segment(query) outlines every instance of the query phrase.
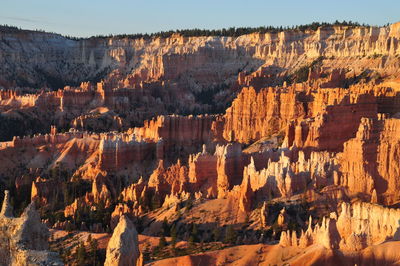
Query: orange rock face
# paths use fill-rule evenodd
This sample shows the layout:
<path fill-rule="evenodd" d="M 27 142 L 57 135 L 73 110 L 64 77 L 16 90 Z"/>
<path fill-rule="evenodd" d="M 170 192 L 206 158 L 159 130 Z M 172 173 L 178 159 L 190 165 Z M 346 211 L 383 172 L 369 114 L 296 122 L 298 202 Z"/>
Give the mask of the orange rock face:
<path fill-rule="evenodd" d="M 255 33 L 238 36 L 206 36 L 188 37 L 176 34 L 166 37 L 132 38 L 94 38 L 83 40 L 70 40 L 63 37 L 31 32 L 25 36 L 17 30 L 3 34 L 0 25 L 0 51 L 9 51 L 13 56 L 6 60 L 0 55 L 0 85 L 7 89 L 0 89 L 0 141 L 0 174 L 0 189 L 10 189 L 10 197 L 17 210 L 22 210 L 29 201 L 35 202 L 44 221 L 55 229 L 62 229 L 114 233 L 108 246 L 106 264 L 149 264 L 236 264 L 241 265 L 288 264 L 299 265 L 331 262 L 335 265 L 379 263 L 398 263 L 398 256 L 382 248 L 399 246 L 400 158 L 400 24 L 378 27 L 347 25 L 329 25 L 277 32 Z M 82 84 L 61 88 L 17 88 L 21 74 L 27 84 L 53 83 L 36 70 L 36 66 L 53 69 L 61 84 Z M 136 229 L 150 239 L 159 239 L 160 243 L 147 248 L 137 235 Z M 12 213 L 7 203 L 2 211 L 5 225 Z M 65 264 L 77 264 L 68 252 L 64 254 Z M 161 259 L 191 252 L 198 253 L 178 258 Z M 0 248 L 8 246 L 0 235 Z M 102 80 L 95 84 L 84 80 Z M 39 56 L 34 51 L 48 51 Z M 52 60 L 45 65 L 47 56 Z M 59 46 L 53 47 L 55 39 Z"/>
<path fill-rule="evenodd" d="M 398 164 L 394 161 L 399 157 L 398 151 L 399 139 L 398 133 L 400 126 L 398 119 L 363 119 L 360 124 L 356 137 L 345 143 L 345 148 L 343 152 L 340 156 L 343 176 L 343 185 L 348 186 L 350 191 L 354 193 L 360 192 L 368 195 L 372 195 L 374 189 L 377 196 L 377 200 L 383 200 L 389 204 L 397 200 L 397 192 L 399 188 L 399 183 L 396 177 L 399 172 Z"/>
<path fill-rule="evenodd" d="M 225 117 L 225 124 L 223 136 L 229 141 L 237 141 L 247 143 L 279 132 L 284 129 L 286 124 L 291 120 L 295 118 L 301 117 L 306 115 L 306 110 L 304 110 L 302 103 L 296 101 L 296 94 L 294 90 L 286 89 L 281 89 L 275 90 L 271 88 L 262 90 L 258 92 L 253 88 L 244 88 L 238 96 L 233 102 L 231 107 L 227 109 Z"/>
<path fill-rule="evenodd" d="M 366 203 L 356 203 L 354 204 L 342 203 L 341 208 L 341 212 L 337 218 L 336 213 L 332 213 L 329 218 L 323 218 L 321 225 L 317 224 L 313 229 L 311 225 L 312 221 L 310 216 L 309 226 L 306 232 L 302 232 L 300 238 L 298 239 L 295 232 L 282 232 L 280 240 L 280 245 L 285 246 L 299 246 L 303 248 L 315 244 L 323 245 L 329 249 L 339 249 L 353 252 L 362 250 L 368 246 L 382 243 L 388 239 L 397 239 L 399 235 L 399 223 L 398 225 L 399 214 L 398 210 L 383 207 Z M 380 225 L 385 224 L 385 226 Z"/>
<path fill-rule="evenodd" d="M 217 178 L 218 174 L 217 169 L 217 165 L 218 157 L 210 154 L 204 150 L 202 153 L 191 155 L 189 159 L 189 181 L 192 185 L 195 190 L 202 191 L 205 196 L 209 198 L 213 198 L 217 196 Z"/>
<path fill-rule="evenodd" d="M 156 143 L 132 141 L 125 141 L 117 138 L 116 140 L 102 139 L 99 145 L 100 160 L 99 164 L 101 169 L 115 171 L 127 167 L 129 163 L 135 162 L 139 162 L 143 160 L 147 159 L 154 155 L 156 151 Z"/>
<path fill-rule="evenodd" d="M 212 141 L 214 137 L 218 134 L 212 127 L 213 122 L 215 118 L 207 115 L 203 116 L 190 116 L 186 117 L 182 116 L 170 115 L 172 116 L 160 116 L 151 120 L 144 122 L 144 126 L 140 128 L 134 128 L 133 133 L 141 139 L 150 139 L 155 141 L 162 139 L 167 142 L 184 144 L 189 146 L 198 143 L 204 143 Z"/>
<path fill-rule="evenodd" d="M 230 141 L 236 141 L 247 143 L 276 134 L 283 134 L 284 130 L 290 147 L 294 142 L 297 147 L 318 147 L 323 150 L 339 150 L 343 142 L 354 136 L 361 117 L 375 117 L 378 106 L 378 100 L 371 89 L 354 87 L 349 89 L 334 89 L 308 88 L 302 83 L 285 88 L 274 88 L 262 89 L 258 92 L 253 88 L 244 88 L 239 94 L 225 114 L 225 125 L 223 134 L 224 138 Z M 336 126 L 339 122 L 343 125 L 340 129 Z"/>
<path fill-rule="evenodd" d="M 31 200 L 35 202 L 39 206 L 43 206 L 52 202 L 52 203 L 57 200 L 56 194 L 54 189 L 58 184 L 59 185 L 57 181 L 53 180 L 44 180 L 39 177 L 34 181 L 32 182 L 31 195 Z"/>

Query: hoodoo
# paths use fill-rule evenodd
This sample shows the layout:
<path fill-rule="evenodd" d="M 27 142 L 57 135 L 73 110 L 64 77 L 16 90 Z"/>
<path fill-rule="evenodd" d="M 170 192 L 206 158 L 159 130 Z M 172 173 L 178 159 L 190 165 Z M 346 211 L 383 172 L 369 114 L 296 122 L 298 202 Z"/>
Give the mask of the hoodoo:
<path fill-rule="evenodd" d="M 322 265 L 353 265 L 400 264 L 400 226 L 400 22 L 378 27 L 343 21 L 332 23 L 315 23 L 288 28 L 267 27 L 214 30 L 181 30 L 149 34 L 99 36 L 87 38 L 74 38 L 52 33 L 0 26 L 0 191 L 3 202 L 0 214 L 0 265 Z M 92 21 L 92 12 L 87 12 L 88 24 Z M 116 13 L 129 20 L 123 13 L 125 7 Z M 188 16 L 182 13 L 177 19 Z"/>

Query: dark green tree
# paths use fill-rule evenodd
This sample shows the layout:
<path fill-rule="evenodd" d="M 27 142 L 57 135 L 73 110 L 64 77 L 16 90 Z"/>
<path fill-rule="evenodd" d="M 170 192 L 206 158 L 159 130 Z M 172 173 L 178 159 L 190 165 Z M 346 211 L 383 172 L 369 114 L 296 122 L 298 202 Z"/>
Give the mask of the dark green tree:
<path fill-rule="evenodd" d="M 199 233 L 197 227 L 197 225 L 195 224 L 193 224 L 192 229 L 191 235 L 193 236 L 194 241 L 199 241 Z"/>
<path fill-rule="evenodd" d="M 163 236 L 169 236 L 170 234 L 170 230 L 168 222 L 166 217 L 164 217 L 163 224 L 162 223 Z"/>
<path fill-rule="evenodd" d="M 80 242 L 76 249 L 75 258 L 76 258 L 76 262 L 78 266 L 82 266 L 86 265 L 86 260 L 87 254 L 85 246 L 83 242 Z"/>
<path fill-rule="evenodd" d="M 221 236 L 220 229 L 217 227 L 215 227 L 212 232 L 213 241 L 215 241 L 215 242 L 219 241 L 219 240 Z"/>
<path fill-rule="evenodd" d="M 193 201 L 190 197 L 186 202 L 185 204 L 186 210 L 184 211 L 186 211 L 190 210 L 193 206 Z"/>
<path fill-rule="evenodd" d="M 73 230 L 73 225 L 68 221 L 66 224 L 66 231 L 68 232 L 72 232 Z"/>
<path fill-rule="evenodd" d="M 161 236 L 159 240 L 159 244 L 158 245 L 159 249 L 160 249 L 164 248 L 167 244 L 165 237 L 166 236 Z"/>
<path fill-rule="evenodd" d="M 149 261 L 151 259 L 150 256 L 151 251 L 150 250 L 150 244 L 147 242 L 146 242 L 144 247 L 143 254 L 143 258 L 144 262 Z"/>
<path fill-rule="evenodd" d="M 71 251 L 68 247 L 66 250 L 65 248 L 62 254 L 63 259 L 66 261 L 70 258 L 71 254 Z"/>
<path fill-rule="evenodd" d="M 232 225 L 228 225 L 227 229 L 226 227 L 225 239 L 224 237 L 224 242 L 228 244 L 234 244 L 236 240 L 237 235 Z"/>
<path fill-rule="evenodd" d="M 151 210 L 155 210 L 159 208 L 160 206 L 160 200 L 157 194 L 154 194 L 151 199 L 151 204 L 150 208 Z"/>
<path fill-rule="evenodd" d="M 194 248 L 195 244 L 195 240 L 193 235 L 190 235 L 189 240 L 188 238 L 189 247 L 190 249 Z"/>
<path fill-rule="evenodd" d="M 96 239 L 92 238 L 91 239 L 91 235 L 89 235 L 88 240 L 87 239 L 89 246 L 89 255 L 91 262 L 92 265 L 96 265 L 98 261 L 97 259 L 98 241 Z"/>
<path fill-rule="evenodd" d="M 173 224 L 170 231 L 171 235 L 171 239 L 172 237 L 171 242 L 172 246 L 175 247 L 177 240 L 177 233 L 176 226 Z"/>

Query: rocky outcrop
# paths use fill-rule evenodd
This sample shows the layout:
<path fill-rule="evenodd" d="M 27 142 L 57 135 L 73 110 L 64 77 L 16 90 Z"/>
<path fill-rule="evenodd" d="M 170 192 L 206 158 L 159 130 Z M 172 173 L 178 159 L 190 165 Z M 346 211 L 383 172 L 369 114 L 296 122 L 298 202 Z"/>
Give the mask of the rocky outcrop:
<path fill-rule="evenodd" d="M 218 158 L 214 155 L 207 152 L 205 146 L 203 146 L 203 150 L 201 153 L 190 155 L 188 163 L 189 167 L 188 177 L 193 189 L 197 191 L 201 191 L 205 197 L 210 198 L 215 198 L 217 195 L 217 175 L 218 177 L 217 168 L 217 162 Z"/>
<path fill-rule="evenodd" d="M 103 125 L 125 130 L 157 115 L 171 113 L 199 113 L 222 112 L 232 99 L 232 89 L 252 86 L 257 89 L 279 85 L 301 67 L 309 67 L 318 62 L 318 74 L 308 76 L 310 81 L 320 80 L 318 86 L 322 88 L 342 87 L 355 80 L 362 78 L 365 73 L 369 76 L 398 76 L 399 55 L 397 24 L 386 27 L 352 27 L 334 26 L 305 31 L 285 31 L 277 33 L 256 33 L 234 37 L 210 36 L 186 37 L 175 34 L 167 38 L 92 38 L 83 40 L 71 40 L 55 34 L 19 30 L 10 32 L 6 31 L 0 33 L 0 63 L 4 66 L 1 71 L 1 84 L 37 87 L 65 88 L 56 92 L 44 90 L 36 94 L 5 92 L 0 96 L 0 110 L 13 111 L 7 114 L 12 121 L 17 117 L 19 128 L 12 130 L 20 136 L 46 131 L 52 123 L 64 128 L 69 125 L 90 130 L 102 130 Z M 285 105 L 294 94 L 269 93 L 259 98 L 253 109 L 270 114 L 266 121 L 260 121 L 256 114 L 244 110 L 245 119 L 229 118 L 224 139 L 235 139 L 246 143 L 257 137 L 271 132 L 282 126 L 291 114 L 299 112 L 302 104 Z M 109 108 L 108 114 L 96 115 L 99 108 Z M 237 113 L 241 104 L 237 103 L 227 113 Z M 37 122 L 41 126 L 29 127 L 30 120 Z M 101 83 L 93 84 L 84 81 L 100 79 Z M 21 108 L 28 121 L 24 121 L 19 113 Z M 257 130 L 246 129 L 246 124 L 252 124 Z M 37 56 L 37 51 L 47 51 L 41 56 Z M 82 83 L 79 87 L 63 86 Z M 270 115 L 282 113 L 275 119 Z M 9 130 L 0 127 L 0 133 Z M 240 132 L 241 127 L 248 133 Z M 261 105 L 268 102 L 268 106 Z"/>
<path fill-rule="evenodd" d="M 162 204 L 164 198 L 168 194 L 174 194 L 182 192 L 184 188 L 184 186 L 187 181 L 187 176 L 188 174 L 187 167 L 182 165 L 180 161 L 172 165 L 166 169 L 164 168 L 164 164 L 161 159 L 158 166 L 155 170 L 151 175 L 148 182 L 148 188 L 153 189 L 156 194 L 159 198 Z"/>
<path fill-rule="evenodd" d="M 288 216 L 285 208 L 284 208 L 282 209 L 281 209 L 278 215 L 277 220 L 277 224 L 281 226 L 285 224 L 287 222 L 288 218 Z"/>
<path fill-rule="evenodd" d="M 95 179 L 92 184 L 92 188 L 91 195 L 89 195 L 93 197 L 93 201 L 96 203 L 102 203 L 107 207 L 109 207 L 111 204 L 110 200 L 112 199 L 111 193 L 106 184 L 100 180 L 96 179 Z"/>
<path fill-rule="evenodd" d="M 244 212 L 248 212 L 251 210 L 252 204 L 253 191 L 252 191 L 248 175 L 247 177 L 244 177 L 242 182 L 241 187 L 239 199 L 239 209 L 243 211 Z"/>
<path fill-rule="evenodd" d="M 295 246 L 299 245 L 302 248 L 315 244 L 320 244 L 329 249 L 339 249 L 347 251 L 359 251 L 369 246 L 381 244 L 389 239 L 397 240 L 400 231 L 399 218 L 399 210 L 391 208 L 387 208 L 369 203 L 358 202 L 353 204 L 346 203 L 342 203 L 340 207 L 341 209 L 338 217 L 335 213 L 331 213 L 329 218 L 323 218 L 321 226 L 317 224 L 312 230 L 312 220 L 310 216 L 308 228 L 306 232 L 302 231 L 299 239 L 294 232 L 282 232 L 280 241 L 280 245 L 285 246 Z"/>
<path fill-rule="evenodd" d="M 226 140 L 231 141 L 236 141 L 246 143 L 280 132 L 291 119 L 301 117 L 306 115 L 306 111 L 301 102 L 296 101 L 296 94 L 294 88 L 273 88 L 261 89 L 258 93 L 253 87 L 245 88 L 241 91 L 233 102 L 231 107 L 226 110 L 224 130 L 223 135 Z"/>
<path fill-rule="evenodd" d="M 355 86 L 348 89 L 336 88 L 324 89 L 317 85 L 294 84 L 288 87 L 263 88 L 258 91 L 252 87 L 243 89 L 233 102 L 231 107 L 226 110 L 223 136 L 227 140 L 248 143 L 277 134 L 285 134 L 287 140 L 285 145 L 289 147 L 294 144 L 298 147 L 312 147 L 324 150 L 340 151 L 344 142 L 353 137 L 357 130 L 359 121 L 363 117 L 376 118 L 378 107 L 378 98 L 374 96 L 374 91 L 372 87 Z M 342 124 L 340 130 L 336 126 L 338 122 Z M 390 92 L 385 92 L 381 97 L 387 93 L 389 98 Z"/>
<path fill-rule="evenodd" d="M 362 119 L 356 137 L 345 143 L 344 150 L 340 157 L 341 172 L 343 173 L 342 185 L 347 186 L 352 193 L 364 193 L 371 196 L 375 190 L 375 200 L 381 200 L 388 203 L 395 201 L 396 194 L 400 186 L 398 183 L 397 177 L 399 172 L 398 165 L 395 160 L 398 156 L 399 137 L 398 132 L 400 128 L 400 120 L 394 118 L 390 119 L 383 119 L 385 116 L 379 116 L 380 119 Z"/>
<path fill-rule="evenodd" d="M 253 158 L 250 162 L 244 169 L 243 174 L 243 179 L 249 179 L 249 183 L 254 196 L 261 200 L 269 200 L 275 197 L 289 197 L 297 193 L 304 192 L 307 187 L 307 184 L 311 184 L 315 188 L 319 188 L 335 184 L 335 175 L 338 180 L 337 171 L 338 165 L 333 153 L 323 152 L 311 152 L 307 160 L 303 151 L 299 151 L 295 149 L 290 150 L 278 150 L 275 154 L 268 159 L 267 164 L 257 171 Z M 279 151 L 281 152 L 279 157 Z"/>
<path fill-rule="evenodd" d="M 46 180 L 40 177 L 36 178 L 32 183 L 31 192 L 31 201 L 33 201 L 39 206 L 44 206 L 57 200 L 56 196 L 58 189 L 53 189 L 58 187 L 61 184 L 55 180 Z"/>
<path fill-rule="evenodd" d="M 64 212 L 64 216 L 67 217 L 74 217 L 76 213 L 78 210 L 83 208 L 86 204 L 85 199 L 81 197 L 82 198 L 76 198 L 72 204 L 65 206 Z"/>
<path fill-rule="evenodd" d="M 392 238 L 398 233 L 400 225 L 399 223 L 400 219 L 400 213 L 397 209 L 387 208 L 377 205 L 359 202 L 354 204 L 342 203 L 341 207 L 341 211 L 337 221 L 337 228 L 343 240 L 343 245 L 350 246 L 349 240 L 354 241 L 353 233 L 358 239 L 361 235 L 363 242 L 361 243 L 364 247 L 381 243 Z"/>
<path fill-rule="evenodd" d="M 10 204 L 9 192 L 7 189 L 4 193 L 4 199 L 3 201 L 0 215 L 6 217 L 13 217 L 13 213 L 12 206 Z"/>
<path fill-rule="evenodd" d="M 145 191 L 146 185 L 142 177 L 136 183 L 132 184 L 124 189 L 121 193 L 120 196 L 122 200 L 126 202 L 130 201 L 134 202 L 144 198 L 143 195 L 143 191 Z"/>
<path fill-rule="evenodd" d="M 289 124 L 286 132 L 287 142 L 288 146 L 294 145 L 297 147 L 312 147 L 313 149 L 333 151 L 342 151 L 344 142 L 355 136 L 359 124 L 362 118 L 375 118 L 377 115 L 377 107 L 376 98 L 370 94 L 364 94 L 360 93 L 352 93 L 348 95 L 343 95 L 337 99 L 337 104 L 333 105 L 329 105 L 322 108 L 315 117 Z M 320 104 L 324 106 L 327 102 L 319 101 L 317 97 L 314 104 Z M 330 92 L 331 97 L 336 97 L 335 92 Z M 344 93 L 339 88 L 339 95 Z M 336 127 L 340 123 L 342 127 Z"/>
<path fill-rule="evenodd" d="M 150 139 L 156 141 L 163 138 L 165 141 L 186 144 L 190 144 L 194 142 L 201 142 L 205 143 L 211 141 L 213 136 L 211 131 L 211 127 L 214 117 L 206 115 L 204 116 L 183 116 L 172 115 L 168 116 L 159 116 L 151 120 L 144 122 L 144 126 L 140 128 L 135 128 L 133 133 L 141 139 Z"/>
<path fill-rule="evenodd" d="M 143 265 L 143 261 L 141 261 L 140 256 L 138 237 L 137 231 L 131 221 L 126 216 L 122 216 L 112 235 L 112 236 L 108 243 L 106 253 L 106 260 L 104 265 L 111 266 L 117 265 L 120 266 L 124 265 L 131 266 L 138 266 Z"/>
<path fill-rule="evenodd" d="M 290 232 L 290 231 L 285 232 L 285 231 L 282 232 L 279 244 L 282 246 L 292 246 L 304 248 L 314 244 L 318 244 L 323 246 L 328 249 L 339 249 L 340 236 L 338 233 L 336 226 L 336 220 L 332 218 L 323 218 L 321 225 L 317 224 L 313 229 L 312 226 L 312 221 L 310 216 L 309 226 L 306 232 L 302 231 L 300 237 L 298 239 L 295 231 Z"/>
<path fill-rule="evenodd" d="M 267 225 L 268 211 L 268 210 L 266 202 L 263 202 L 263 204 L 260 210 L 260 219 L 261 225 L 264 229 Z"/>
<path fill-rule="evenodd" d="M 116 171 L 125 168 L 130 164 L 134 162 L 140 162 L 147 159 L 147 160 L 156 155 L 157 144 L 153 142 L 138 141 L 116 137 L 115 139 L 108 139 L 106 138 L 101 140 L 99 146 L 100 159 L 99 166 L 100 169 L 108 171 Z"/>
<path fill-rule="evenodd" d="M 47 227 L 41 223 L 40 217 L 35 208 L 34 203 L 32 203 L 26 208 L 21 216 L 15 219 L 12 214 L 12 208 L 9 202 L 9 194 L 6 190 L 2 209 L 0 215 L 0 226 L 1 230 L 0 243 L 0 260 L 3 265 L 64 265 L 58 258 L 56 254 L 48 251 L 48 242 L 49 232 Z"/>
<path fill-rule="evenodd" d="M 243 179 L 242 175 L 246 158 L 242 152 L 241 145 L 237 144 L 229 144 L 222 146 L 217 146 L 215 154 L 217 157 L 217 182 L 218 198 L 222 198 L 225 197 L 227 192 L 232 189 L 235 185 L 239 185 Z"/>
<path fill-rule="evenodd" d="M 288 31 L 273 33 L 256 33 L 234 37 L 185 37 L 175 34 L 167 38 L 134 39 L 124 38 L 93 38 L 75 41 L 56 34 L 26 31 L 2 32 L 0 36 L 0 47 L 3 52 L 0 62 L 5 66 L 2 75 L 5 82 L 12 77 L 6 70 L 26 68 L 24 77 L 27 83 L 34 83 L 35 75 L 44 79 L 48 75 L 63 82 L 78 82 L 93 78 L 102 71 L 115 86 L 133 87 L 144 81 L 160 79 L 162 77 L 167 80 L 178 79 L 180 75 L 192 72 L 201 85 L 227 79 L 239 69 L 249 70 L 261 66 L 260 62 L 274 63 L 276 67 L 287 68 L 295 66 L 303 58 L 316 58 L 320 56 L 332 57 L 330 64 L 337 67 L 344 66 L 346 57 L 354 57 L 356 62 L 352 62 L 359 70 L 363 62 L 372 61 L 366 57 L 376 54 L 387 56 L 399 54 L 398 42 L 399 36 L 397 23 L 386 27 L 346 27 L 340 26 L 322 27 L 315 31 Z M 381 60 L 370 63 L 372 69 L 380 69 Z M 49 51 L 46 57 L 41 57 L 34 52 L 38 50 Z M 15 72 L 16 77 L 22 76 L 22 72 Z M 39 69 L 34 69 L 35 64 L 43 66 Z M 13 60 L 4 60 L 7 58 L 16 58 Z"/>

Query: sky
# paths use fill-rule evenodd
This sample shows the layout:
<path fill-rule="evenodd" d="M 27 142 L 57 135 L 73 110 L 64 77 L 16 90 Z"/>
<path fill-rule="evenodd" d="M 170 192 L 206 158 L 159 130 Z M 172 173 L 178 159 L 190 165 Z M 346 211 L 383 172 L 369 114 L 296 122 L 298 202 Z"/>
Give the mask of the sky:
<path fill-rule="evenodd" d="M 400 21 L 400 0 L 381 0 L 377 1 L 367 0 L 243 0 L 145 0 L 139 1 L 135 0 L 0 0 L 0 24 L 6 24 L 20 27 L 26 29 L 39 29 L 71 36 L 82 37 L 87 37 L 95 35 L 147 33 L 162 31 L 193 28 L 216 29 L 232 27 L 287 26 L 306 24 L 316 21 L 321 22 L 332 22 L 336 20 L 356 21 L 373 25 L 382 25 Z"/>

